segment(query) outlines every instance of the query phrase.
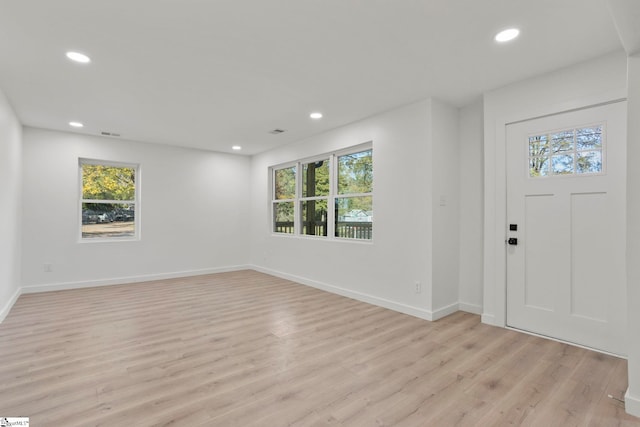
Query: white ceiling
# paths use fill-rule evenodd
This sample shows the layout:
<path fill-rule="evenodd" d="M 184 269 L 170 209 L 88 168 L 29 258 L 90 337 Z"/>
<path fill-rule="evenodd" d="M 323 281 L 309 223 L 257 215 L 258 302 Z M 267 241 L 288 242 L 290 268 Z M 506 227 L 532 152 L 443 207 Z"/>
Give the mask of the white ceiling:
<path fill-rule="evenodd" d="M 68 121 L 77 120 L 86 123 L 81 133 L 98 134 L 102 131 L 122 134 L 122 138 L 228 152 L 235 143 L 243 146 L 243 154 L 255 154 L 422 98 L 435 97 L 457 106 L 465 105 L 491 89 L 623 48 L 604 0 L 107 0 L 0 0 L 0 89 L 5 92 L 24 125 L 69 131 Z M 513 26 L 521 28 L 521 38 L 500 46 L 492 40 L 496 31 Z M 88 65 L 73 64 L 64 57 L 67 50 L 83 51 L 94 60 Z M 319 110 L 326 116 L 320 121 L 310 120 L 308 113 Z M 288 131 L 277 136 L 267 133 L 277 127 Z"/>

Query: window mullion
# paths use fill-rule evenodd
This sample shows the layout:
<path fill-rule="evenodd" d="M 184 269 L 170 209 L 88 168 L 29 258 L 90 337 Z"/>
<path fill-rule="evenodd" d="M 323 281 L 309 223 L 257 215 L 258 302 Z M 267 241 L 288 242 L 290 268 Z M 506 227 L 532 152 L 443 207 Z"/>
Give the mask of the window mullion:
<path fill-rule="evenodd" d="M 329 196 L 327 204 L 327 237 L 334 239 L 335 237 L 335 198 L 337 191 L 337 156 L 333 153 L 330 158 L 330 169 L 329 174 L 330 178 L 329 189 Z"/>
<path fill-rule="evenodd" d="M 302 232 L 301 219 L 302 212 L 300 199 L 302 194 L 302 166 L 301 162 L 296 162 L 296 188 L 294 206 L 294 234 L 299 236 Z"/>
<path fill-rule="evenodd" d="M 96 199 L 81 199 L 81 202 L 84 203 L 106 204 L 130 204 L 134 205 L 136 204 L 135 200 L 118 200 Z"/>
<path fill-rule="evenodd" d="M 271 218 L 269 227 L 271 232 L 276 232 L 276 208 L 277 204 L 276 193 L 276 170 L 275 168 L 271 170 L 270 178 L 271 182 L 271 192 L 270 215 Z"/>
<path fill-rule="evenodd" d="M 300 160 L 272 168 L 271 196 L 272 206 L 277 206 L 276 202 L 289 202 L 290 199 L 282 200 L 276 198 L 276 192 L 281 192 L 280 181 L 288 188 L 288 195 L 293 188 L 294 197 L 291 211 L 288 206 L 281 209 L 288 217 L 293 210 L 293 227 L 284 232 L 300 236 L 305 235 L 315 236 L 325 234 L 328 239 L 334 240 L 339 233 L 341 238 L 354 239 L 371 239 L 372 221 L 372 203 L 373 193 L 371 189 L 372 169 L 372 153 L 371 142 L 357 147 L 338 151 L 321 156 Z M 340 188 L 339 178 L 343 167 L 345 168 L 345 191 L 354 191 L 347 194 L 339 194 Z M 326 160 L 330 163 L 322 172 L 322 178 L 313 174 L 323 167 L 320 162 Z M 275 214 L 276 209 L 272 207 L 272 220 L 282 217 Z M 338 225 L 339 219 L 338 214 L 346 216 Z M 320 182 L 322 183 L 321 195 L 318 194 Z M 340 212 L 336 211 L 338 202 Z M 357 192 L 363 190 L 371 190 L 367 192 Z M 289 171 L 278 172 L 288 168 Z M 305 168 L 314 168 L 306 171 Z M 328 189 L 326 185 L 328 177 Z M 319 231 L 324 227 L 323 232 Z"/>

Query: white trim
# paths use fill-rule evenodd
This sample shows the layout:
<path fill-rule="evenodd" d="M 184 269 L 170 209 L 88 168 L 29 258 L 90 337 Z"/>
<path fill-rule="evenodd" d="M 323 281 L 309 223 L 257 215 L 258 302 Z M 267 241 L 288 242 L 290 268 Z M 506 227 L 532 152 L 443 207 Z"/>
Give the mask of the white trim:
<path fill-rule="evenodd" d="M 102 160 L 93 158 L 89 158 L 79 157 L 79 165 L 86 164 L 99 166 L 101 165 L 111 167 L 135 168 L 139 167 L 139 163 L 134 163 L 124 162 L 109 160 Z"/>
<path fill-rule="evenodd" d="M 112 241 L 126 242 L 127 241 L 140 241 L 142 236 L 141 233 L 141 208 L 140 204 L 141 176 L 141 165 L 138 163 L 132 163 L 108 161 L 103 161 L 95 159 L 80 158 L 78 160 L 78 186 L 79 194 L 78 219 L 79 223 L 78 230 L 78 243 L 84 243 L 88 242 L 97 243 Z M 122 237 L 109 237 L 87 238 L 83 237 L 82 232 L 82 207 L 84 203 L 109 204 L 128 204 L 134 206 L 134 235 Z M 129 168 L 134 169 L 135 174 L 134 191 L 134 200 L 110 200 L 100 199 L 96 200 L 83 198 L 83 165 L 104 166 L 118 168 Z"/>
<path fill-rule="evenodd" d="M 314 280 L 258 266 L 254 265 L 250 267 L 259 272 L 282 278 L 288 280 L 304 285 L 367 303 L 430 321 L 437 320 L 433 314 L 441 315 L 451 309 L 451 306 L 439 310 L 434 312 L 417 307 L 395 302 L 367 294 L 346 289 Z M 453 304 L 455 305 L 457 310 L 457 304 Z"/>
<path fill-rule="evenodd" d="M 640 417 L 640 398 L 635 396 L 631 395 L 628 388 L 625 394 L 625 409 L 628 414 L 638 417 Z"/>
<path fill-rule="evenodd" d="M 75 289 L 112 285 L 116 285 L 140 282 L 169 279 L 219 273 L 237 271 L 251 269 L 249 265 L 239 265 L 226 267 L 192 270 L 155 274 L 122 277 L 109 279 L 103 279 L 84 281 L 57 283 L 25 286 L 21 289 L 23 294 L 53 291 Z"/>
<path fill-rule="evenodd" d="M 354 291 L 302 277 L 254 265 L 239 265 L 225 267 L 143 275 L 85 281 L 69 282 L 25 286 L 17 290 L 13 296 L 0 313 L 0 322 L 4 319 L 15 302 L 21 294 L 25 294 L 115 285 L 202 275 L 238 271 L 250 269 L 308 286 L 339 295 L 430 321 L 435 321 L 460 310 L 475 314 L 480 314 L 482 310 L 479 305 L 466 303 L 454 303 L 436 310 L 432 311 L 359 292 Z"/>
<path fill-rule="evenodd" d="M 627 360 L 627 355 L 618 354 L 596 348 L 591 347 L 576 343 L 551 336 L 541 334 L 530 331 L 509 326 L 506 326 L 505 329 L 506 329 L 525 334 L 553 341 L 560 343 L 569 345 L 587 350 Z"/>
<path fill-rule="evenodd" d="M 496 319 L 494 315 L 485 313 L 482 313 L 481 318 L 481 322 L 485 324 L 495 326 L 501 327 L 504 325 L 500 325 L 496 323 Z"/>
<path fill-rule="evenodd" d="M 0 322 L 1 324 L 8 315 L 11 309 L 15 303 L 22 293 L 22 289 L 20 288 L 19 287 L 9 299 L 2 309 L 0 311 Z"/>
<path fill-rule="evenodd" d="M 457 302 L 444 307 L 442 307 L 431 312 L 431 319 L 427 319 L 430 320 L 435 321 L 445 317 L 458 311 L 459 311 L 459 302 L 458 304 Z"/>
<path fill-rule="evenodd" d="M 458 304 L 458 308 L 459 310 L 478 315 L 481 315 L 483 310 L 482 306 L 477 304 L 467 303 L 463 302 L 459 302 Z"/>
<path fill-rule="evenodd" d="M 269 229 L 271 235 L 285 235 L 295 238 L 301 238 L 308 235 L 302 234 L 302 218 L 301 206 L 302 202 L 310 200 L 327 200 L 327 215 L 326 236 L 316 236 L 325 240 L 335 240 L 362 241 L 373 242 L 373 237 L 369 239 L 349 238 L 343 238 L 335 236 L 336 226 L 335 207 L 337 199 L 360 197 L 371 197 L 373 202 L 374 192 L 361 193 L 339 194 L 338 187 L 338 165 L 340 157 L 370 151 L 373 163 L 373 140 L 342 149 L 290 162 L 269 166 L 270 186 Z M 320 160 L 329 162 L 329 193 L 325 196 L 302 197 L 302 187 L 304 165 L 312 163 Z M 275 217 L 275 204 L 285 202 L 294 202 L 294 233 L 279 233 L 274 231 Z M 275 188 L 275 179 L 277 171 L 291 168 L 295 169 L 295 197 L 291 199 L 276 199 Z"/>

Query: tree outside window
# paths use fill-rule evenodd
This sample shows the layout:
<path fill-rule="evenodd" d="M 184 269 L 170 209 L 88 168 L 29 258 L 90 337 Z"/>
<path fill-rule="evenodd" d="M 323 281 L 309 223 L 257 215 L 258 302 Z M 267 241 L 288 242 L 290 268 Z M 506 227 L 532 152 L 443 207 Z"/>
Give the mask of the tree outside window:
<path fill-rule="evenodd" d="M 590 174 L 603 173 L 603 152 L 604 148 L 603 137 L 603 125 L 594 125 L 585 127 L 551 132 L 540 135 L 533 135 L 528 138 L 529 176 L 533 178 L 552 176 L 560 176 Z"/>
<path fill-rule="evenodd" d="M 137 202 L 137 181 L 138 169 L 137 165 L 129 165 L 80 159 L 81 185 L 80 207 L 81 213 L 81 239 L 128 239 L 137 237 L 138 233 Z"/>
<path fill-rule="evenodd" d="M 323 156 L 319 156 L 314 159 L 272 169 L 273 207 L 273 232 L 277 233 L 351 239 L 372 240 L 373 216 L 373 164 L 371 144 Z"/>

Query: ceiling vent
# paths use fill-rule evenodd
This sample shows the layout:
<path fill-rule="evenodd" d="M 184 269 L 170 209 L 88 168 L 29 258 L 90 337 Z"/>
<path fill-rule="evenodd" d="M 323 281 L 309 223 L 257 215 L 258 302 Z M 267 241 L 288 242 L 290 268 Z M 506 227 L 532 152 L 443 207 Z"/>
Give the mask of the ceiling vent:
<path fill-rule="evenodd" d="M 101 135 L 105 136 L 116 137 L 120 137 L 121 135 L 117 133 L 103 131 L 102 130 Z"/>
<path fill-rule="evenodd" d="M 276 128 L 277 129 L 274 129 L 268 132 L 271 134 L 275 134 L 274 135 L 280 134 L 285 132 L 285 130 Z"/>

